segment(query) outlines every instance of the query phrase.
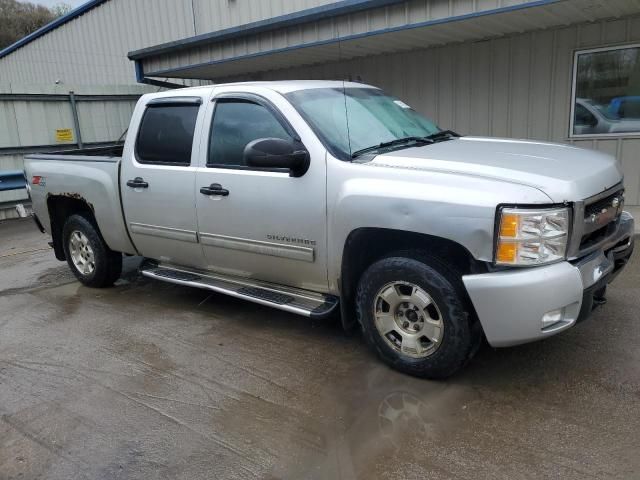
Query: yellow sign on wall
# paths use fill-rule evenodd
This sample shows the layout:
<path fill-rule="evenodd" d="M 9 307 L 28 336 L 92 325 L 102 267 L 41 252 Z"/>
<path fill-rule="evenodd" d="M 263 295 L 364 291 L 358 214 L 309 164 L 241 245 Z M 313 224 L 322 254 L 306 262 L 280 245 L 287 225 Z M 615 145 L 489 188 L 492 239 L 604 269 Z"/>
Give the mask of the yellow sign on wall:
<path fill-rule="evenodd" d="M 72 129 L 56 129 L 56 142 L 73 142 L 73 133 Z"/>

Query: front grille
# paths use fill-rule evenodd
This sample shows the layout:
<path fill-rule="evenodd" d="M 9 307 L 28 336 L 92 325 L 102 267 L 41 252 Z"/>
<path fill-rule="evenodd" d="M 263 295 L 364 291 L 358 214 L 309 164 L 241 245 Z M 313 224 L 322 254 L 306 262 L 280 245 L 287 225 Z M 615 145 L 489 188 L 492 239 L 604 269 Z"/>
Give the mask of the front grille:
<path fill-rule="evenodd" d="M 601 214 L 603 210 L 607 210 L 609 208 L 617 208 L 621 210 L 623 202 L 624 196 L 624 190 L 620 190 L 602 199 L 598 200 L 591 204 L 585 206 L 585 220 L 588 220 L 592 215 L 596 215 Z M 613 207 L 614 199 L 617 199 L 619 203 L 619 207 Z"/>
<path fill-rule="evenodd" d="M 584 215 L 582 229 L 583 234 L 580 241 L 579 250 L 583 251 L 595 246 L 614 233 L 624 205 L 624 189 L 619 189 L 614 192 L 591 202 L 587 201 L 584 208 Z"/>
<path fill-rule="evenodd" d="M 584 250 L 596 245 L 604 240 L 609 236 L 615 233 L 616 227 L 616 222 L 615 220 L 602 227 L 590 233 L 583 235 L 580 244 L 580 251 Z"/>

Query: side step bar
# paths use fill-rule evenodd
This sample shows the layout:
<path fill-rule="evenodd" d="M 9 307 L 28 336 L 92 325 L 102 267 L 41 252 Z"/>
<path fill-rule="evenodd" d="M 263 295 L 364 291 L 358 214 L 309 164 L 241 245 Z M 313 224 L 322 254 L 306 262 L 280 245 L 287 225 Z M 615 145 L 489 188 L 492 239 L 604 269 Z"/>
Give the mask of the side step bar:
<path fill-rule="evenodd" d="M 220 293 L 247 300 L 252 302 L 316 319 L 328 317 L 338 305 L 338 298 L 334 296 L 242 278 L 224 276 L 212 273 L 186 269 L 182 267 L 159 265 L 146 261 L 139 269 L 143 276 L 171 283 L 211 290 Z"/>

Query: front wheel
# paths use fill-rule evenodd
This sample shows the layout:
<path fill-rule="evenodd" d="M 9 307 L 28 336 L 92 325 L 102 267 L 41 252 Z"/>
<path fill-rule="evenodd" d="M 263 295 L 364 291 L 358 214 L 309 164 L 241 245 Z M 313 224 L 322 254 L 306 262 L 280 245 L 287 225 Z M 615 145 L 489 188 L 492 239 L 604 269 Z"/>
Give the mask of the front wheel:
<path fill-rule="evenodd" d="M 63 228 L 63 246 L 68 264 L 75 276 L 85 285 L 98 288 L 111 286 L 121 275 L 122 267 L 122 255 L 109 249 L 94 223 L 84 216 L 80 215 L 72 215 L 66 221 Z"/>
<path fill-rule="evenodd" d="M 469 318 L 469 309 L 459 280 L 435 259 L 392 256 L 378 261 L 369 267 L 363 275 L 359 284 L 356 303 L 358 315 L 367 343 L 387 364 L 400 371 L 416 376 L 435 379 L 446 378 L 460 369 L 472 355 L 476 335 Z"/>

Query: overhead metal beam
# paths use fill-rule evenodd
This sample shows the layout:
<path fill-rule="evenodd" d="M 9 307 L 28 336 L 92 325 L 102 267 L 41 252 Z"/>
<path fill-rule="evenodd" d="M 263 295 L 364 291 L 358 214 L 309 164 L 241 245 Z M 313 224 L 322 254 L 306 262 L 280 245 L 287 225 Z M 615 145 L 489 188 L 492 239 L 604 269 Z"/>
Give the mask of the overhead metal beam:
<path fill-rule="evenodd" d="M 29 101 L 52 102 L 69 102 L 69 94 L 20 94 L 2 93 L 0 96 L 0 101 Z M 136 101 L 140 98 L 141 94 L 129 94 L 107 95 L 89 95 L 75 94 L 75 102 L 90 102 L 113 101 Z"/>

